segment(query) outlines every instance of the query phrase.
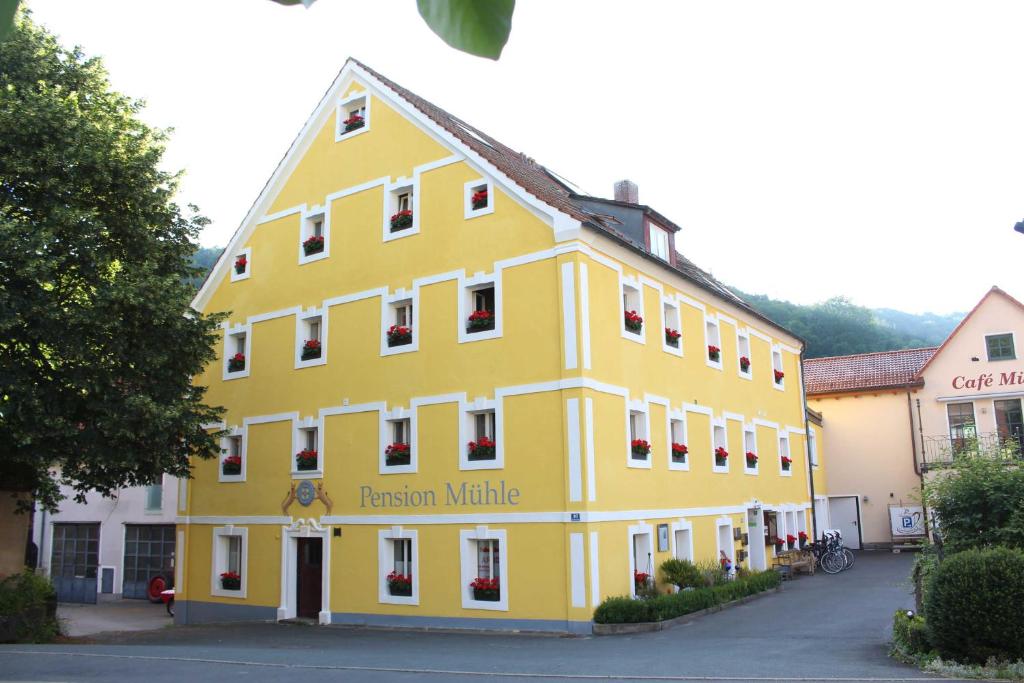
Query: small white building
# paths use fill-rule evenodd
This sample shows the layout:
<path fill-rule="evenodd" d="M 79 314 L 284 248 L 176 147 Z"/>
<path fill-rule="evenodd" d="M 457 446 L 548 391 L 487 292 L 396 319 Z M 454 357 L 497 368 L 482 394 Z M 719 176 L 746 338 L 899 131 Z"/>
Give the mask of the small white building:
<path fill-rule="evenodd" d="M 76 503 L 70 489 L 62 486 L 62 492 L 66 497 L 55 514 L 39 511 L 34 514 L 32 534 L 38 551 L 38 566 L 53 580 L 60 601 L 95 603 L 100 595 L 107 598 L 145 598 L 153 577 L 163 577 L 168 588 L 173 582 L 175 539 L 175 519 L 179 494 L 179 480 L 165 475 L 161 484 L 120 489 L 114 498 L 106 498 L 95 492 L 87 494 L 86 503 Z"/>

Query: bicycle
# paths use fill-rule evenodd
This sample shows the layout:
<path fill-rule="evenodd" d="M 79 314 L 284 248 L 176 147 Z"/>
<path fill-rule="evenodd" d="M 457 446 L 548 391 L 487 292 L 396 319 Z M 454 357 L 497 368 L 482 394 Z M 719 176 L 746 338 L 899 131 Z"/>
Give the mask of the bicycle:
<path fill-rule="evenodd" d="M 836 574 L 852 566 L 855 560 L 852 552 L 843 546 L 841 534 L 838 530 L 826 530 L 822 535 L 822 539 L 811 544 L 810 549 L 818 565 L 828 574 Z"/>

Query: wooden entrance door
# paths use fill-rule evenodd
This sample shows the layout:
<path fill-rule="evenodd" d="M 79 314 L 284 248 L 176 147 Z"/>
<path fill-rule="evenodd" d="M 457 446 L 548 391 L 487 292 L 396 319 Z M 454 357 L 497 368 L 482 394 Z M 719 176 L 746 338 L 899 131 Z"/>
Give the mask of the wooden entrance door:
<path fill-rule="evenodd" d="M 297 617 L 317 619 L 322 605 L 322 538 L 298 538 L 297 543 L 297 585 L 296 589 L 297 603 Z"/>

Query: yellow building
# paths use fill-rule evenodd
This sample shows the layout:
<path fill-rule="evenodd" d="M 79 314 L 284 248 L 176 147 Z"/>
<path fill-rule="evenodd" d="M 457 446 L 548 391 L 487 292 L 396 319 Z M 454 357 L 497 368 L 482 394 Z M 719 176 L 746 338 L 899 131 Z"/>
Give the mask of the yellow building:
<path fill-rule="evenodd" d="M 775 550 L 764 538 L 811 532 L 812 487 L 798 338 L 761 316 L 676 251 L 677 225 L 637 201 L 635 184 L 620 183 L 614 200 L 582 196 L 546 169 L 353 60 L 349 60 L 277 169 L 196 298 L 199 311 L 229 311 L 220 363 L 199 376 L 212 404 L 227 406 L 221 460 L 195 462 L 195 476 L 180 499 L 178 621 L 313 618 L 322 623 L 413 625 L 589 632 L 593 608 L 606 596 L 633 593 L 635 572 L 652 573 L 671 556 L 767 567 Z M 819 466 L 812 486 L 825 489 Z"/>

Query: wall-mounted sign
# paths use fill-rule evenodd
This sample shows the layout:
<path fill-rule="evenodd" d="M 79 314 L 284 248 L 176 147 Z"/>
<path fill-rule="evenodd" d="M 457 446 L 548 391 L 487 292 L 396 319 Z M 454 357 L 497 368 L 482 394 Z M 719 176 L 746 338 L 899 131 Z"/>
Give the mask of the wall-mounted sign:
<path fill-rule="evenodd" d="M 974 377 L 968 377 L 964 375 L 959 375 L 953 378 L 952 383 L 952 388 L 956 390 L 968 389 L 979 390 L 990 388 L 994 386 L 1002 387 L 1024 385 L 1024 371 L 1008 371 L 997 374 L 993 373 L 980 373 Z"/>
<path fill-rule="evenodd" d="M 922 506 L 889 506 L 891 529 L 892 537 L 925 537 L 924 520 L 924 512 Z"/>
<path fill-rule="evenodd" d="M 375 509 L 409 507 L 414 508 L 439 507 L 518 506 L 521 493 L 517 487 L 508 486 L 503 479 L 493 483 L 487 479 L 480 483 L 463 482 L 459 483 L 447 482 L 439 492 L 433 489 L 412 489 L 406 484 L 402 489 L 385 491 L 377 490 L 367 484 L 359 487 L 360 508 L 370 508 Z"/>

